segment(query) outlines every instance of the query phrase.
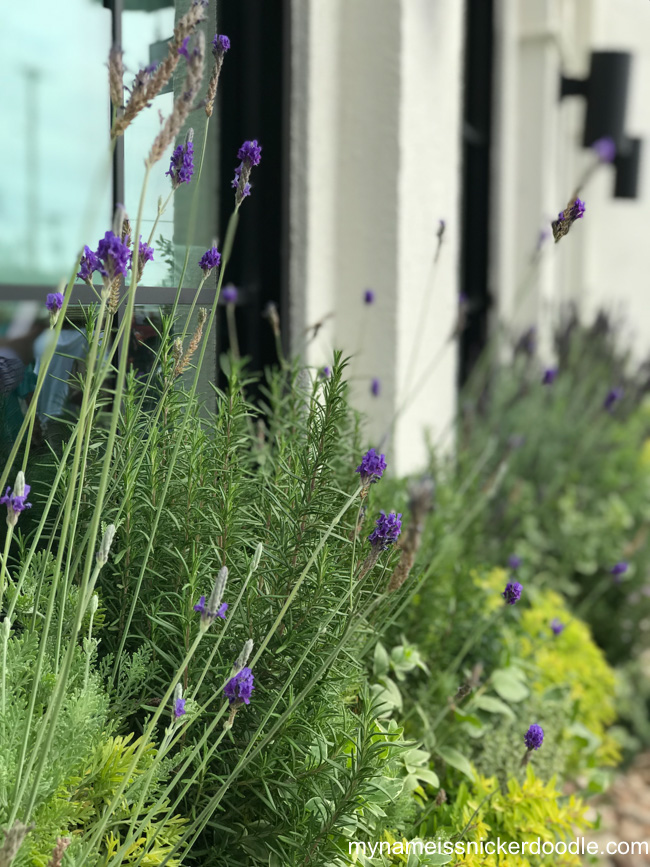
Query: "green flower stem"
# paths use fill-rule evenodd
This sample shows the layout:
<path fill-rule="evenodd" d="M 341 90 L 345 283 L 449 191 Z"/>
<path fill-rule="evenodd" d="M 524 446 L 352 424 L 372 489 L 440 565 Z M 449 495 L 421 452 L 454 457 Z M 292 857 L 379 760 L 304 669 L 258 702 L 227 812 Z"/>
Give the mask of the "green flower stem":
<path fill-rule="evenodd" d="M 200 642 L 206 633 L 200 630 L 186 654 L 159 705 L 142 733 L 140 746 L 135 752 L 128 768 L 123 775 L 120 783 L 116 789 L 111 800 L 107 805 L 88 842 L 85 850 L 87 857 L 94 851 L 96 846 L 103 835 L 107 825 L 129 782 L 150 740 L 155 727 L 162 714 L 168 707 L 169 702 L 174 692 L 176 684 L 180 680 L 182 673 L 193 657 Z"/>
<path fill-rule="evenodd" d="M 226 306 L 226 313 L 228 332 L 230 347 L 233 356 L 236 361 L 240 361 L 240 354 L 235 315 L 235 305 L 229 302 Z"/>
<path fill-rule="evenodd" d="M 65 693 L 65 689 L 84 612 L 84 600 L 89 586 L 93 587 L 100 570 L 96 566 L 91 580 L 91 569 L 94 560 L 93 556 L 111 467 L 126 373 L 128 354 L 124 346 L 120 358 L 114 394 L 114 401 L 111 422 L 91 526 L 85 567 L 80 589 L 75 626 L 72 632 L 62 668 L 58 675 L 53 697 L 37 737 L 23 786 L 27 784 L 34 762 L 34 756 L 39 755 L 29 806 L 26 815 L 30 815 L 36 798 L 41 777 L 54 736 L 56 726 Z M 132 322 L 137 285 L 138 263 L 138 245 L 133 251 L 132 274 L 125 314 L 127 324 Z M 151 167 L 146 163 L 134 237 L 139 237 L 143 208 Z M 54 586 L 59 577 L 55 574 L 48 611 L 56 591 Z M 13 808 L 16 812 L 22 796 L 17 798 Z M 47 737 L 41 750 L 41 743 L 47 730 Z M 84 389 L 84 401 L 88 393 Z M 105 304 L 105 292 L 102 297 Z"/>
<path fill-rule="evenodd" d="M 8 525 L 5 540 L 4 549 L 2 557 L 2 563 L 0 567 L 0 611 L 2 608 L 2 604 L 5 586 L 5 575 L 8 581 L 8 573 L 7 566 L 12 537 L 13 535 L 13 526 Z"/>
<path fill-rule="evenodd" d="M 170 458 L 161 496 L 147 542 L 126 622 L 123 628 L 113 670 L 113 682 L 115 683 L 119 669 L 120 662 L 138 601 L 148 562 L 156 537 L 158 526 L 164 507 L 169 487 L 180 449 L 185 437 L 185 431 L 189 422 L 189 415 L 185 413 L 180 428 L 176 433 L 174 449 Z M 207 337 L 212 331 L 225 270 L 231 251 L 239 215 L 235 209 L 228 223 L 216 293 L 205 331 L 206 336 L 201 343 L 194 378 L 189 394 L 190 401 L 197 391 L 200 372 L 204 359 L 207 346 Z"/>

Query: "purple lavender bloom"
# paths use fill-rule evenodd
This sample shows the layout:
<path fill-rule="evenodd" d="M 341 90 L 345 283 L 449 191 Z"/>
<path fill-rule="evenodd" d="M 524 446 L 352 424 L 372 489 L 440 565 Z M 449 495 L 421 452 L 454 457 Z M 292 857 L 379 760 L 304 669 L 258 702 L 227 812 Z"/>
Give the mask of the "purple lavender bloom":
<path fill-rule="evenodd" d="M 364 293 L 364 303 L 368 305 L 374 304 L 375 299 L 375 292 L 371 289 L 366 289 Z"/>
<path fill-rule="evenodd" d="M 508 582 L 502 595 L 508 605 L 515 605 L 521 597 L 523 587 L 521 583 L 517 582 Z"/>
<path fill-rule="evenodd" d="M 139 255 L 139 263 L 142 265 L 148 261 L 153 261 L 154 257 L 154 248 L 143 241 L 140 235 L 139 247 L 138 251 Z"/>
<path fill-rule="evenodd" d="M 176 698 L 174 705 L 174 714 L 175 718 L 179 718 L 186 714 L 185 703 L 186 705 L 186 700 L 182 698 Z"/>
<path fill-rule="evenodd" d="M 242 702 L 247 705 L 250 703 L 251 694 L 254 688 L 254 676 L 250 668 L 245 667 L 228 681 L 224 688 L 224 693 L 231 705 Z"/>
<path fill-rule="evenodd" d="M 356 468 L 356 472 L 360 474 L 362 484 L 364 487 L 379 480 L 387 467 L 384 454 L 378 455 L 373 447 L 363 456 L 360 465 Z"/>
<path fill-rule="evenodd" d="M 238 189 L 240 180 L 241 172 L 244 164 L 240 164 L 235 170 L 233 181 L 231 183 L 231 187 L 234 189 Z M 248 182 L 246 182 L 243 189 L 241 193 L 242 199 L 250 195 L 251 191 L 251 184 Z"/>
<path fill-rule="evenodd" d="M 194 171 L 194 153 L 192 141 L 186 141 L 185 143 L 176 147 L 171 157 L 169 170 L 165 174 L 170 177 L 174 188 L 178 187 L 182 183 L 189 183 L 193 177 Z"/>
<path fill-rule="evenodd" d="M 64 297 L 63 293 L 57 292 L 55 293 L 48 293 L 45 306 L 50 313 L 54 314 L 61 310 L 64 301 Z"/>
<path fill-rule="evenodd" d="M 380 393 L 381 385 L 379 378 L 373 378 L 371 384 L 371 392 L 374 397 L 378 397 Z"/>
<path fill-rule="evenodd" d="M 7 505 L 7 524 L 11 527 L 15 527 L 18 521 L 19 515 L 25 510 L 32 507 L 31 503 L 26 502 L 27 497 L 31 489 L 30 485 L 26 484 L 24 479 L 24 475 L 21 470 L 17 476 L 13 491 L 7 486 L 5 495 L 0 498 L 0 505 Z"/>
<path fill-rule="evenodd" d="M 623 388 L 617 387 L 610 390 L 607 394 L 603 404 L 603 408 L 611 413 L 614 407 L 623 396 Z"/>
<path fill-rule="evenodd" d="M 231 48 L 230 38 L 223 34 L 216 34 L 213 39 L 212 44 L 212 49 L 215 56 L 219 54 L 224 54 Z"/>
<path fill-rule="evenodd" d="M 202 595 L 197 603 L 193 606 L 193 610 L 201 614 L 202 616 L 212 620 L 217 617 L 223 620 L 226 620 L 226 612 L 229 606 L 228 603 L 222 603 L 216 612 L 210 612 L 207 608 L 205 595 Z"/>
<path fill-rule="evenodd" d="M 107 277 L 112 280 L 119 275 L 126 276 L 127 271 L 130 264 L 131 253 L 126 243 L 121 240 L 113 231 L 107 231 L 104 237 L 99 243 L 97 249 L 97 255 L 104 267 Z"/>
<path fill-rule="evenodd" d="M 396 541 L 401 532 L 401 522 L 402 514 L 391 512 L 388 516 L 383 510 L 377 519 L 375 528 L 369 536 L 368 539 L 373 546 L 383 550 L 387 548 Z"/>
<path fill-rule="evenodd" d="M 189 44 L 190 37 L 188 36 L 183 39 L 182 46 L 178 49 L 178 54 L 183 56 L 189 60 L 188 44 Z"/>
<path fill-rule="evenodd" d="M 532 724 L 525 735 L 524 740 L 525 744 L 529 751 L 539 749 L 542 745 L 544 737 L 544 733 L 542 727 L 537 724 Z"/>
<path fill-rule="evenodd" d="M 517 570 L 521 566 L 522 562 L 522 558 L 514 554 L 509 556 L 508 562 L 509 568 L 513 570 Z"/>
<path fill-rule="evenodd" d="M 567 211 L 561 211 L 558 215 L 558 221 L 563 222 L 565 221 L 572 222 L 583 217 L 586 209 L 586 205 L 580 198 L 576 198 L 575 201 Z"/>
<path fill-rule="evenodd" d="M 613 162 L 616 156 L 616 145 L 614 141 L 611 137 L 606 136 L 598 139 L 591 146 L 600 161 L 604 163 L 609 163 Z"/>
<path fill-rule="evenodd" d="M 257 140 L 250 141 L 245 141 L 238 151 L 237 155 L 238 159 L 250 166 L 258 166 L 261 160 L 261 154 L 262 148 L 258 144 Z"/>
<path fill-rule="evenodd" d="M 206 251 L 199 261 L 199 267 L 207 274 L 215 268 L 219 266 L 221 259 L 221 255 L 216 247 L 214 246 Z"/>
<path fill-rule="evenodd" d="M 621 576 L 627 572 L 629 567 L 628 563 L 624 561 L 620 561 L 613 566 L 610 570 L 610 574 L 612 574 L 615 583 L 620 585 L 621 581 Z"/>
<path fill-rule="evenodd" d="M 565 624 L 560 621 L 560 620 L 556 618 L 551 621 L 550 627 L 552 631 L 556 636 L 562 633 L 565 628 Z"/>
<path fill-rule="evenodd" d="M 91 282 L 93 272 L 98 271 L 105 277 L 105 272 L 96 253 L 94 252 L 86 245 L 84 248 L 84 254 L 80 261 L 80 270 L 77 274 L 78 278 L 86 282 Z"/>
<path fill-rule="evenodd" d="M 557 377 L 558 373 L 558 368 L 547 368 L 544 373 L 542 380 L 542 385 L 549 385 L 553 384 Z"/>
<path fill-rule="evenodd" d="M 326 379 L 331 377 L 332 372 L 330 367 L 328 366 L 324 366 L 326 367 L 323 367 L 320 373 L 321 378 Z"/>
<path fill-rule="evenodd" d="M 222 288 L 221 296 L 224 302 L 228 304 L 233 304 L 237 302 L 238 296 L 238 291 L 234 284 L 230 283 Z"/>

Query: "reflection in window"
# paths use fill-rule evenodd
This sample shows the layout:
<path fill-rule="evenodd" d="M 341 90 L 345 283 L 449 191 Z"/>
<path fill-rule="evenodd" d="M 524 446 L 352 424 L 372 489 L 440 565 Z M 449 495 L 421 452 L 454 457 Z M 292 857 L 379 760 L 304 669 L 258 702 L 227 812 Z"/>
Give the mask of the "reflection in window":
<path fill-rule="evenodd" d="M 122 38 L 126 73 L 125 82 L 129 87 L 137 70 L 160 60 L 166 55 L 168 42 L 172 35 L 176 19 L 189 10 L 190 0 L 127 0 L 122 20 Z M 191 203 L 195 185 L 194 181 L 189 184 L 182 184 L 171 199 L 154 232 L 155 259 L 147 265 L 144 280 L 147 286 L 177 286 L 184 260 Z M 125 203 L 128 214 L 136 215 L 144 172 L 144 159 L 160 129 L 160 113 L 165 117 L 171 112 L 174 98 L 182 94 L 185 75 L 185 63 L 181 60 L 165 92 L 157 96 L 150 107 L 137 117 L 125 134 Z M 196 263 L 206 248 L 210 246 L 217 233 L 218 199 L 217 195 L 216 118 L 214 114 L 211 120 L 207 151 L 203 167 L 196 225 L 185 285 L 197 285 L 201 272 Z M 166 200 L 171 190 L 170 178 L 165 176 L 173 149 L 172 145 L 150 174 L 142 224 L 142 238 L 148 240 L 156 218 L 159 199 Z M 200 109 L 192 113 L 177 142 L 182 143 L 190 126 L 194 131 L 197 170 L 207 119 L 204 111 Z M 206 72 L 199 102 L 204 96 L 212 60 L 210 41 L 214 35 L 213 29 L 215 0 L 210 0 L 203 26 L 206 38 Z"/>
<path fill-rule="evenodd" d="M 97 0 L 67 0 L 62 4 L 47 0 L 33 0 L 28 4 L 4 3 L 0 33 L 0 78 L 2 82 L 0 140 L 4 169 L 0 174 L 0 280 L 4 283 L 53 284 L 69 272 L 83 239 L 82 224 L 88 205 L 88 195 L 107 156 L 109 112 L 106 59 L 110 47 L 111 15 Z M 109 174 L 96 205 L 99 215 L 98 226 L 108 220 L 111 211 Z"/>

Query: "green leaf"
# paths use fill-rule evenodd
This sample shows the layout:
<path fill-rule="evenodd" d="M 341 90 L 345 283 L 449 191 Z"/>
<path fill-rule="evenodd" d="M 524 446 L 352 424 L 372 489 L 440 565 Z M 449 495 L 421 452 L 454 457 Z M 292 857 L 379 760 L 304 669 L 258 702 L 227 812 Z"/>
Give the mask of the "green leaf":
<path fill-rule="evenodd" d="M 473 780 L 475 776 L 474 772 L 467 758 L 455 748 L 440 746 L 436 751 L 447 764 L 455 768 Z"/>
<path fill-rule="evenodd" d="M 489 696 L 483 695 L 477 697 L 474 701 L 474 706 L 489 713 L 494 713 L 501 714 L 512 720 L 515 720 L 515 715 L 511 708 L 504 702 L 500 699 L 494 696 Z"/>
<path fill-rule="evenodd" d="M 522 701 L 528 697 L 530 693 L 529 689 L 521 679 L 522 675 L 519 669 L 511 668 L 505 669 L 498 669 L 493 672 L 491 680 L 495 690 L 503 700 L 514 702 L 518 702 Z"/>

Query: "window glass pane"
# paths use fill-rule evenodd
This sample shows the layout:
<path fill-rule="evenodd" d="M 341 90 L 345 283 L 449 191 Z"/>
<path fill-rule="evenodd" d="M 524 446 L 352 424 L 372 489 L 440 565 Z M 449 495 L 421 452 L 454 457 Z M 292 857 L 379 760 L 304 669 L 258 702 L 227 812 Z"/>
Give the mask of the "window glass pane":
<path fill-rule="evenodd" d="M 32 0 L 27 4 L 4 2 L 0 32 L 0 147 L 4 167 L 0 175 L 0 283 L 52 284 L 69 273 L 88 228 L 83 228 L 90 188 L 96 185 L 103 166 L 107 168 L 109 107 L 106 63 L 111 41 L 111 15 L 97 0 L 66 0 L 62 4 L 46 0 Z M 110 216 L 110 172 L 105 171 L 96 205 L 98 216 L 92 228 L 95 233 Z"/>
<path fill-rule="evenodd" d="M 127 0 L 122 20 L 122 37 L 125 67 L 128 71 L 125 82 L 129 85 L 138 70 L 164 57 L 177 19 L 189 9 L 190 0 Z M 185 60 L 181 59 L 166 92 L 158 95 L 150 106 L 137 117 L 125 134 L 125 204 L 131 219 L 135 223 L 144 171 L 144 161 L 160 128 L 160 114 L 165 118 L 171 113 L 174 97 L 182 95 L 185 76 Z M 147 285 L 172 286 L 177 284 L 184 260 L 191 201 L 196 185 L 196 176 L 190 184 L 181 184 L 171 199 L 153 234 L 155 252 L 154 261 L 147 264 L 143 282 Z M 196 285 L 201 274 L 196 262 L 217 235 L 217 132 L 216 113 L 210 121 L 208 143 L 201 178 L 196 226 L 185 285 Z M 154 226 L 159 199 L 166 200 L 171 190 L 170 178 L 165 175 L 174 147 L 173 143 L 150 174 L 143 216 L 142 235 L 144 240 L 148 239 Z M 194 129 L 195 167 L 197 171 L 207 119 L 203 108 L 192 112 L 176 143 L 182 143 L 189 128 Z M 203 99 L 213 61 L 210 46 L 215 18 L 214 0 L 210 1 L 203 26 L 206 38 L 206 68 L 202 90 L 197 101 Z"/>

